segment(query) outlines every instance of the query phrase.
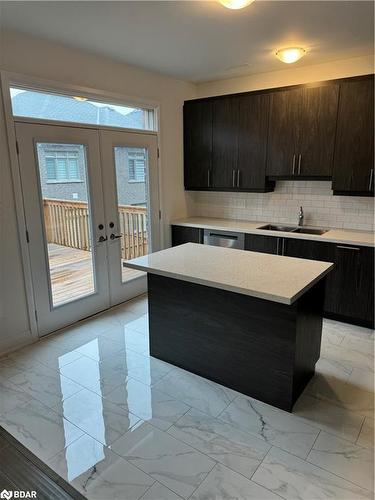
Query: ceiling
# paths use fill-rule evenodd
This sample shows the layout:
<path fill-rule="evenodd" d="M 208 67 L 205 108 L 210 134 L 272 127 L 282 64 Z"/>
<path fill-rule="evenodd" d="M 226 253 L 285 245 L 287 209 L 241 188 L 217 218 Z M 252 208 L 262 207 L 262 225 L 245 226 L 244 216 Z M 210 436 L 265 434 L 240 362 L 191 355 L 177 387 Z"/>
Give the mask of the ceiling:
<path fill-rule="evenodd" d="M 215 1 L 193 1 L 40 1 L 24 1 L 1 2 L 1 21 L 3 27 L 63 44 L 189 81 L 197 82 L 286 69 L 285 65 L 274 57 L 274 50 L 286 46 L 304 46 L 309 53 L 295 65 L 309 65 L 373 53 L 374 7 L 373 1 L 269 1 L 257 0 L 245 9 L 237 11 L 226 9 Z"/>

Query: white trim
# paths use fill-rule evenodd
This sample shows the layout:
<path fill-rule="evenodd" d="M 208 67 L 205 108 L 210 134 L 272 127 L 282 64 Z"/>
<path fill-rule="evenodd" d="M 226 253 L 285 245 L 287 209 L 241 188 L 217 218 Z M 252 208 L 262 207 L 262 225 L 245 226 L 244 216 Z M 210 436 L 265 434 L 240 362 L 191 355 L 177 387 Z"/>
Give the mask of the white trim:
<path fill-rule="evenodd" d="M 164 209 L 162 186 L 161 149 L 160 145 L 161 139 L 160 122 L 160 102 L 91 88 L 83 86 L 68 84 L 61 82 L 0 70 L 0 78 L 10 161 L 16 211 L 19 239 L 23 266 L 23 270 L 31 336 L 35 340 L 39 339 L 38 328 L 35 315 L 35 302 L 28 243 L 26 237 L 27 230 L 24 211 L 22 184 L 20 176 L 15 130 L 15 123 L 18 122 L 71 127 L 130 132 L 145 135 L 156 135 L 159 155 L 157 159 L 159 202 L 159 212 L 161 216 L 159 223 L 159 231 L 160 245 L 163 249 L 165 243 L 164 232 Z M 13 117 L 10 92 L 10 85 L 21 86 L 28 86 L 35 89 L 72 95 L 72 93 L 89 98 L 126 106 L 137 106 L 154 110 L 154 119 L 155 131 L 134 129 L 126 129 L 118 127 L 98 126 L 48 120 L 38 120 L 27 118 Z"/>

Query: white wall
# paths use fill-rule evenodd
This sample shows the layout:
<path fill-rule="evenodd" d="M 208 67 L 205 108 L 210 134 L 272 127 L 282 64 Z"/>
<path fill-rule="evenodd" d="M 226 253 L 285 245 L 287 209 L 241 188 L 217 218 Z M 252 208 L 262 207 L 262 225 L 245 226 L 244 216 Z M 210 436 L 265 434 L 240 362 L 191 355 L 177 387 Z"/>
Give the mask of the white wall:
<path fill-rule="evenodd" d="M 296 223 L 299 206 L 304 205 L 306 223 L 318 226 L 372 230 L 374 225 L 374 198 L 333 196 L 330 182 L 307 181 L 278 181 L 274 193 L 257 194 L 253 193 L 188 193 L 189 215 L 196 215 L 244 219 L 273 222 Z M 197 96 L 201 97 L 242 92 L 256 90 L 367 74 L 374 72 L 374 56 L 365 56 L 312 66 L 300 67 L 285 66 L 283 70 L 244 77 L 204 83 L 197 85 Z"/>
<path fill-rule="evenodd" d="M 165 243 L 169 243 L 170 234 L 169 223 L 170 219 L 186 215 L 186 201 L 183 188 L 182 133 L 182 106 L 184 100 L 195 96 L 195 85 L 166 77 L 104 58 L 12 32 L 3 32 L 0 42 L 0 69 L 45 79 L 57 81 L 159 102 L 160 106 L 161 134 L 161 182 L 162 188 L 163 228 Z M 0 246 L 2 253 L 0 260 L 2 268 L 1 283 L 1 290 L 5 290 L 3 305 L 0 309 L 0 353 L 20 343 L 30 340 L 23 279 L 22 264 L 16 228 L 14 201 L 4 127 L 1 126 L 1 189 L 2 195 L 1 228 L 6 234 Z M 3 111 L 0 107 L 0 118 L 3 125 L 2 115 Z"/>
<path fill-rule="evenodd" d="M 229 79 L 202 83 L 197 85 L 197 97 L 202 97 L 250 91 L 262 89 L 273 88 L 320 81 L 369 74 L 374 72 L 374 55 L 341 60 L 331 62 L 317 65 L 298 67 L 298 62 L 296 66 L 284 65 L 280 71 L 276 71 Z"/>

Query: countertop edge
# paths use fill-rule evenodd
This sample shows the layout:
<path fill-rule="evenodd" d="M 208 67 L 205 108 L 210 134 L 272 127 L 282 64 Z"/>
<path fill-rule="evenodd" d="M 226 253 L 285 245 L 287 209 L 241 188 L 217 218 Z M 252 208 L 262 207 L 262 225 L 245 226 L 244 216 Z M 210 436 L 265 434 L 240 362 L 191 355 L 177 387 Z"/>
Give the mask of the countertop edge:
<path fill-rule="evenodd" d="M 196 222 L 190 222 L 185 219 L 171 221 L 170 225 L 173 225 L 187 227 L 193 227 L 201 229 L 212 229 L 224 231 L 234 231 L 246 234 L 254 234 L 266 236 L 271 236 L 286 237 L 290 238 L 323 242 L 330 243 L 347 244 L 373 248 L 375 247 L 375 241 L 371 242 L 362 242 L 357 240 L 329 237 L 328 233 L 331 231 L 345 231 L 345 229 L 333 228 L 328 229 L 327 233 L 320 235 L 303 234 L 279 231 L 265 230 L 258 228 L 271 223 L 267 222 L 262 222 L 242 221 L 240 223 L 252 225 L 259 227 L 249 227 L 245 229 L 239 226 L 234 221 L 232 225 L 221 226 L 220 224 L 205 222 L 198 223 Z M 226 220 L 230 223 L 230 219 Z M 368 234 L 372 234 L 370 231 Z"/>
<path fill-rule="evenodd" d="M 244 295 L 268 301 L 280 303 L 286 305 L 291 305 L 313 286 L 327 275 L 334 266 L 333 263 L 324 271 L 315 278 L 290 299 L 282 296 L 263 293 L 255 290 L 227 285 L 226 284 L 191 276 L 184 275 L 152 268 L 128 261 L 123 263 L 124 267 L 139 270 L 144 272 L 191 283 L 206 286 Z"/>

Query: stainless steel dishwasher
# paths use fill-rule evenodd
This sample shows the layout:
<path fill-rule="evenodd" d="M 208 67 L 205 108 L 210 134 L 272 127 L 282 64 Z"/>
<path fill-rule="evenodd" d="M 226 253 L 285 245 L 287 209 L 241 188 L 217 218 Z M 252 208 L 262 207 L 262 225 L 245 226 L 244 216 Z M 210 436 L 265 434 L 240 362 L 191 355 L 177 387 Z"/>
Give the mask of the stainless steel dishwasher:
<path fill-rule="evenodd" d="M 242 249 L 243 251 L 244 247 L 245 236 L 243 233 L 239 233 L 230 231 L 222 231 L 206 229 L 204 231 L 204 244 L 229 248 Z"/>

